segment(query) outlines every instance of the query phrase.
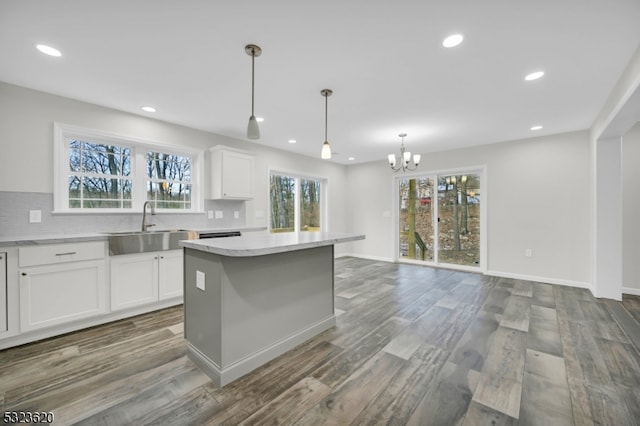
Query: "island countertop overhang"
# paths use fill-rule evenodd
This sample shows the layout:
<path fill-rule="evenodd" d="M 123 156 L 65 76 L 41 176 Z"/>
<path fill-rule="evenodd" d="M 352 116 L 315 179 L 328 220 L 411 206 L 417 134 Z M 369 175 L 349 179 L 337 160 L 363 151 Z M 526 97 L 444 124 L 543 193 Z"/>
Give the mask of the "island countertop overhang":
<path fill-rule="evenodd" d="M 232 257 L 242 257 L 259 256 L 325 246 L 366 239 L 364 234 L 350 233 L 310 232 L 289 233 L 262 235 L 244 235 L 238 237 L 180 241 L 181 247 Z"/>

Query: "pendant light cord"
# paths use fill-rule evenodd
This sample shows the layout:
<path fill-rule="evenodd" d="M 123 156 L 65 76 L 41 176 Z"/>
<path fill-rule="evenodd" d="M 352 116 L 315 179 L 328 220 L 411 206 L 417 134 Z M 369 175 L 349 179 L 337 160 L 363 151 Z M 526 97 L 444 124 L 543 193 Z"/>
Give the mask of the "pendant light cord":
<path fill-rule="evenodd" d="M 254 116 L 254 78 L 255 73 L 254 69 L 255 65 L 255 49 L 252 48 L 252 96 L 252 105 L 251 116 Z"/>
<path fill-rule="evenodd" d="M 328 113 L 328 93 L 325 93 L 325 135 L 325 143 L 328 139 L 327 138 L 327 131 Z"/>

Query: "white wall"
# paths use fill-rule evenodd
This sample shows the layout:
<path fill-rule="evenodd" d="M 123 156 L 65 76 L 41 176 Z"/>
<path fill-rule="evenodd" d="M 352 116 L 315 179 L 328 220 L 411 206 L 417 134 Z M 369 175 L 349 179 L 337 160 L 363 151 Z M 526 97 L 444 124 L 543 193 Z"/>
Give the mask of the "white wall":
<path fill-rule="evenodd" d="M 384 212 L 391 212 L 396 207 L 392 198 L 393 176 L 385 160 L 346 167 L 265 147 L 257 143 L 232 139 L 48 94 L 0 83 L 0 191 L 52 192 L 52 125 L 55 121 L 154 140 L 205 149 L 220 144 L 247 150 L 256 153 L 256 198 L 246 203 L 246 224 L 250 226 L 268 226 L 268 173 L 270 169 L 285 170 L 329 178 L 330 230 L 338 232 L 360 232 L 366 234 L 366 240 L 337 246 L 337 252 L 394 260 L 392 215 L 385 217 Z M 586 285 L 589 281 L 589 134 L 585 131 L 496 144 L 466 149 L 426 154 L 420 167 L 425 173 L 474 166 L 487 166 L 486 186 L 483 190 L 483 202 L 487 203 L 488 273 L 575 285 Z M 625 264 L 628 277 L 637 277 L 637 249 L 629 242 L 625 247 Z M 524 257 L 525 248 L 533 248 L 533 257 Z M 637 128 L 631 136 L 637 138 Z M 262 211 L 264 217 L 256 217 Z"/>
<path fill-rule="evenodd" d="M 622 159 L 623 165 L 623 258 L 623 292 L 640 295 L 640 195 L 640 121 L 623 137 Z"/>
<path fill-rule="evenodd" d="M 487 203 L 488 272 L 500 275 L 527 278 L 579 286 L 589 286 L 589 268 L 589 133 L 585 131 L 490 145 L 474 148 L 427 154 L 423 158 L 420 168 L 425 174 L 434 171 L 486 165 L 486 188 L 481 189 L 483 202 Z M 393 176 L 385 161 L 351 166 L 348 170 L 350 227 L 353 231 L 367 233 L 367 240 L 351 244 L 354 253 L 384 259 L 395 259 L 392 241 L 394 223 L 382 213 L 397 208 L 397 201 L 392 200 Z M 524 257 L 525 248 L 533 249 L 533 257 Z"/>
<path fill-rule="evenodd" d="M 329 208 L 329 230 L 337 232 L 347 232 L 344 181 L 346 177 L 346 167 L 317 159 L 268 148 L 256 143 L 229 138 L 99 106 L 15 86 L 0 82 L 0 191 L 52 193 L 53 159 L 53 123 L 58 122 L 160 142 L 164 144 L 193 147 L 205 150 L 219 144 L 249 151 L 256 154 L 255 199 L 246 203 L 246 226 L 268 226 L 268 173 L 269 167 L 327 178 L 331 189 L 328 202 Z M 258 211 L 264 212 L 264 218 L 255 218 Z"/>

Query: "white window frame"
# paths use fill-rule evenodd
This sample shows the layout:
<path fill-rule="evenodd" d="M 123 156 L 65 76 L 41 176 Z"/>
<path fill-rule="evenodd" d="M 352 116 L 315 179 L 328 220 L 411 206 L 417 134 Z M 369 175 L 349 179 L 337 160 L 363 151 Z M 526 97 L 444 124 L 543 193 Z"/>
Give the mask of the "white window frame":
<path fill-rule="evenodd" d="M 54 213 L 102 214 L 109 213 L 119 214 L 126 213 L 140 213 L 146 200 L 146 155 L 148 151 L 152 151 L 183 156 L 191 157 L 191 182 L 192 188 L 190 209 L 156 209 L 160 213 L 204 213 L 204 151 L 188 147 L 171 145 L 129 136 L 98 130 L 89 129 L 61 123 L 54 123 L 53 152 L 53 172 Z M 131 171 L 132 189 L 131 208 L 69 208 L 69 201 L 68 177 L 70 173 L 69 168 L 69 139 L 77 139 L 94 142 L 123 146 L 131 148 Z"/>
<path fill-rule="evenodd" d="M 328 227 L 328 192 L 329 180 L 327 177 L 312 175 L 296 172 L 288 171 L 280 169 L 270 169 L 268 175 L 268 181 L 269 183 L 272 175 L 279 175 L 295 178 L 295 189 L 294 204 L 295 208 L 294 221 L 294 233 L 300 233 L 300 210 L 299 206 L 300 200 L 300 179 L 320 181 L 321 185 L 320 194 L 320 232 L 329 232 Z M 270 184 L 267 196 L 269 204 L 268 231 L 270 234 L 272 230 L 271 226 L 272 222 L 271 213 L 271 201 Z"/>

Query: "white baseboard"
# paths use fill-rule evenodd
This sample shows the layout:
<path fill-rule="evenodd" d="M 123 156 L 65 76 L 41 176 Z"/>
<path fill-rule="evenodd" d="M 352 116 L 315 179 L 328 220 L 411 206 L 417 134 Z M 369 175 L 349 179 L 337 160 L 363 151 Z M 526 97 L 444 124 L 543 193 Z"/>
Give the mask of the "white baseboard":
<path fill-rule="evenodd" d="M 624 287 L 622 287 L 622 293 L 625 294 L 640 296 L 640 288 Z"/>
<path fill-rule="evenodd" d="M 590 283 L 586 282 L 568 280 L 548 277 L 544 277 L 498 271 L 492 271 L 491 270 L 483 273 L 486 275 L 523 280 L 558 285 L 587 289 L 593 293 L 593 291 Z M 347 254 L 342 254 L 336 257 L 344 257 L 348 256 L 370 260 L 397 263 L 394 259 L 391 258 L 365 255 L 354 253 L 349 253 Z M 636 294 L 640 295 L 640 289 L 627 288 L 623 288 L 623 292 L 631 294 Z M 446 268 L 446 265 L 421 265 L 423 266 L 435 268 L 441 267 Z M 469 272 L 482 272 L 474 268 L 473 270 L 469 270 Z M 402 262 L 404 263 L 413 264 L 413 262 Z M 415 264 L 421 264 L 420 262 L 416 262 Z"/>
<path fill-rule="evenodd" d="M 487 271 L 486 275 L 508 278 L 531 281 L 572 287 L 583 288 L 589 290 L 593 293 L 593 290 L 590 283 L 585 282 L 568 280 L 548 277 L 544 277 L 498 271 Z"/>
<path fill-rule="evenodd" d="M 336 258 L 343 257 L 354 257 L 368 260 L 379 261 L 394 263 L 394 259 L 388 257 L 374 256 L 365 255 L 352 253 L 342 253 L 338 255 L 337 254 Z"/>

